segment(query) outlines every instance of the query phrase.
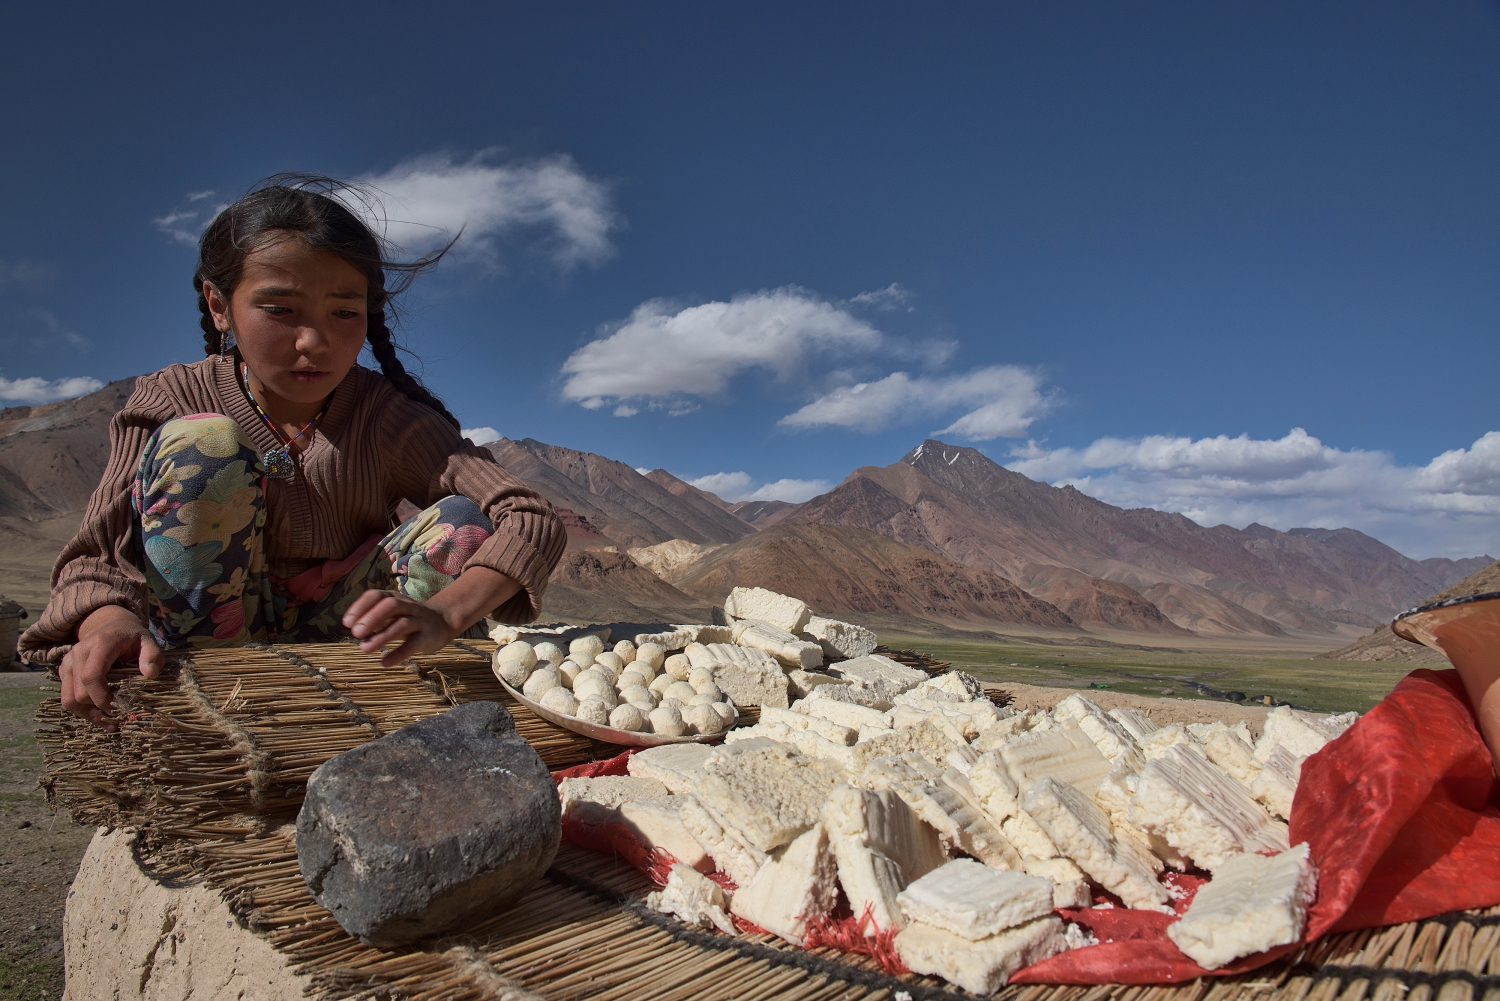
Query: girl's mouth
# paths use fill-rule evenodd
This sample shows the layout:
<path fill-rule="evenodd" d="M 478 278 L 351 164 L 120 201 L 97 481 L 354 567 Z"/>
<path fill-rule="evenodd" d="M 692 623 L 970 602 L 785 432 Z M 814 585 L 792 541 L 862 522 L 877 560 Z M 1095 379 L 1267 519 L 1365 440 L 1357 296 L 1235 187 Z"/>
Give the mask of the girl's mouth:
<path fill-rule="evenodd" d="M 321 370 L 311 370 L 307 371 L 294 371 L 290 373 L 299 383 L 313 383 L 326 377 L 328 373 Z"/>

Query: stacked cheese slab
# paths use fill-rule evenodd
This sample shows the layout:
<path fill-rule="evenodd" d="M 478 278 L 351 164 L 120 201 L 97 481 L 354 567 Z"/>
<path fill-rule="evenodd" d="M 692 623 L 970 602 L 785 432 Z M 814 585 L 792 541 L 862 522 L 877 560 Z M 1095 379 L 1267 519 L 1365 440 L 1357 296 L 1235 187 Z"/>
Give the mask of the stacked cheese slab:
<path fill-rule="evenodd" d="M 567 816 L 624 823 L 645 845 L 666 851 L 683 867 L 652 904 L 697 925 L 723 928 L 722 914 L 798 945 L 844 902 L 868 935 L 890 934 L 906 966 L 988 994 L 1024 965 L 1088 942 L 1065 918 L 1068 908 L 1117 905 L 1172 914 L 1174 893 L 1162 879 L 1168 869 L 1198 868 L 1213 876 L 1172 935 L 1186 953 L 1204 966 L 1220 965 L 1299 937 L 1317 879 L 1305 846 L 1289 847 L 1285 822 L 1302 763 L 1354 721 L 1278 708 L 1257 741 L 1243 725 L 1158 726 L 1140 711 L 1106 711 L 1080 692 L 1049 710 L 1020 713 L 993 705 L 976 679 L 957 672 L 934 678 L 878 655 L 866 654 L 828 665 L 829 683 L 812 685 L 788 706 L 762 702 L 758 724 L 729 729 L 721 746 L 671 745 L 644 750 L 630 757 L 627 778 L 564 781 L 560 791 Z M 701 879 L 715 870 L 722 901 Z"/>

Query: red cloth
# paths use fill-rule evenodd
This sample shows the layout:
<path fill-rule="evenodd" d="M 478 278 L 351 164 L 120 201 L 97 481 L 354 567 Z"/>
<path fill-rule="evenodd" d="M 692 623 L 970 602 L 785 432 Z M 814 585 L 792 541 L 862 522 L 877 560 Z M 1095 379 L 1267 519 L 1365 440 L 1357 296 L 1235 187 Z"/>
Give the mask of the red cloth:
<path fill-rule="evenodd" d="M 1319 869 L 1319 895 L 1310 915 L 1304 941 L 1332 932 L 1408 922 L 1452 911 L 1500 904 L 1500 784 L 1457 672 L 1420 670 L 1406 676 L 1391 694 L 1346 732 L 1304 763 L 1292 811 L 1290 842 L 1308 842 Z M 1216 971 L 1205 971 L 1186 958 L 1165 935 L 1170 916 L 1120 910 L 1065 912 L 1069 918 L 1092 927 L 1102 944 L 1065 953 L 1029 967 L 1010 979 L 1012 983 L 1149 984 L 1239 973 L 1260 967 L 1296 948 L 1289 945 L 1242 959 Z"/>

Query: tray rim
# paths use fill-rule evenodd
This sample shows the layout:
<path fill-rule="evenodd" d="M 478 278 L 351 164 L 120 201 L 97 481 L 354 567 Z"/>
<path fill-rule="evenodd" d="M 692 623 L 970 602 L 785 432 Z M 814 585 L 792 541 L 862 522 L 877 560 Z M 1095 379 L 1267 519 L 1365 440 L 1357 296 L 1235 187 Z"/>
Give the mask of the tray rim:
<path fill-rule="evenodd" d="M 496 674 L 496 681 L 516 700 L 547 721 L 581 735 L 605 742 L 624 746 L 651 747 L 669 744 L 692 743 L 710 744 L 722 741 L 727 733 L 735 727 L 740 718 L 738 708 L 729 703 L 735 711 L 735 717 L 717 734 L 686 735 L 675 737 L 651 733 L 642 733 L 622 730 L 581 720 L 552 710 L 525 696 Z"/>

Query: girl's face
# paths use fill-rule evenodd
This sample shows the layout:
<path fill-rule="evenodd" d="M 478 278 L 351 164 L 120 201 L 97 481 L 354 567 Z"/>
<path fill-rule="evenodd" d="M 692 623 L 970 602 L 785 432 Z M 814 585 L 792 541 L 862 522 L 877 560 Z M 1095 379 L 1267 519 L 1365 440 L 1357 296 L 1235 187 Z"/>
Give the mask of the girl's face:
<path fill-rule="evenodd" d="M 357 269 L 332 253 L 312 248 L 294 234 L 268 243 L 248 254 L 242 276 L 228 303 L 206 282 L 204 292 L 218 330 L 232 329 L 241 354 L 256 382 L 277 402 L 312 404 L 320 402 L 340 383 L 357 359 L 367 333 L 367 281 Z"/>

